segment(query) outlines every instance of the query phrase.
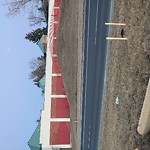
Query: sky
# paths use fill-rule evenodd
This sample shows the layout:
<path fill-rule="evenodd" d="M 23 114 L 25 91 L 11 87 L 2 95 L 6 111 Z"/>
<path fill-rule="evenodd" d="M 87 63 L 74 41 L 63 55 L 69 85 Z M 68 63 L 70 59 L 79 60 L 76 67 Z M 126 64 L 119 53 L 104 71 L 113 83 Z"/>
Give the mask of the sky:
<path fill-rule="evenodd" d="M 29 63 L 32 59 L 42 55 L 41 51 L 37 45 L 24 39 L 25 34 L 39 27 L 30 27 L 28 21 L 25 16 L 20 15 L 16 17 L 6 17 L 7 9 L 8 8 L 0 6 L 0 17 L 1 21 L 0 26 L 0 66 L 1 70 L 0 77 L 1 82 L 0 91 L 0 136 L 1 150 L 9 150 L 7 149 L 16 150 L 29 150 L 27 143 L 33 133 L 35 129 L 38 124 L 37 124 L 36 120 L 40 118 L 40 111 L 43 106 L 43 97 L 40 89 L 34 85 L 32 80 L 29 79 L 29 74 L 31 71 Z"/>

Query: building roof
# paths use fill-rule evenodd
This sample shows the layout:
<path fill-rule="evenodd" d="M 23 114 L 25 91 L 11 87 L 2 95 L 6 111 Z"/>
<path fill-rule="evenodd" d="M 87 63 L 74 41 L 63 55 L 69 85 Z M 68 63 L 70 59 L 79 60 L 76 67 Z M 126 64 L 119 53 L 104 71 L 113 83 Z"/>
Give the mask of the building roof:
<path fill-rule="evenodd" d="M 41 149 L 40 140 L 40 122 L 37 127 L 31 137 L 29 141 L 28 140 L 28 144 L 31 150 L 43 150 Z"/>
<path fill-rule="evenodd" d="M 40 79 L 39 84 L 39 86 L 44 92 L 45 88 L 45 75 Z"/>
<path fill-rule="evenodd" d="M 47 45 L 47 35 L 43 35 L 37 44 L 39 46 L 43 53 L 46 53 Z"/>

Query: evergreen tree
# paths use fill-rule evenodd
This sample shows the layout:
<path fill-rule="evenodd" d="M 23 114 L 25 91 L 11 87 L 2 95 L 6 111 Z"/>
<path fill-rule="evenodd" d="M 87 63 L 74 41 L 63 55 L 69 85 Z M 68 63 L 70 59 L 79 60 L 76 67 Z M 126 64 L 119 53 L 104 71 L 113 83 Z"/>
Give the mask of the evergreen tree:
<path fill-rule="evenodd" d="M 26 33 L 25 39 L 26 39 L 34 43 L 38 43 L 38 42 L 42 36 L 44 33 L 45 35 L 45 32 L 46 28 L 44 27 L 43 29 L 39 28 L 35 30 L 34 30 L 31 32 L 27 34 Z"/>

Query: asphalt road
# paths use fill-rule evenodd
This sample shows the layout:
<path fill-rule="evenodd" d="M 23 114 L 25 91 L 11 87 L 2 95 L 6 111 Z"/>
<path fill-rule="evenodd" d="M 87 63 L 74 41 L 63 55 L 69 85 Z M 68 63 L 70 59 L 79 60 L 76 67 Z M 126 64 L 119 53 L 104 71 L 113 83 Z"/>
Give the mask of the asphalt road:
<path fill-rule="evenodd" d="M 84 57 L 84 61 L 83 82 L 83 92 L 82 113 L 82 117 L 81 138 L 81 150 L 96 150 L 98 149 L 100 121 L 101 109 L 102 100 L 104 84 L 105 69 L 106 59 L 107 44 L 106 37 L 108 33 L 108 27 L 105 26 L 105 22 L 109 22 L 110 7 L 111 1 L 112 0 L 85 0 L 85 20 L 84 24 L 85 24 L 84 28 L 85 30 Z"/>

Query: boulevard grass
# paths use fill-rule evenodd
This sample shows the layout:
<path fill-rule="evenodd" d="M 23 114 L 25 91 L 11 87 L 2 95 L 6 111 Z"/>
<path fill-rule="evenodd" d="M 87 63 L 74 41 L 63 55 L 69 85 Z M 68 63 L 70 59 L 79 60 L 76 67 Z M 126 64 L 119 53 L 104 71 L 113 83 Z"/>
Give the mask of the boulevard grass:
<path fill-rule="evenodd" d="M 144 150 L 150 150 L 150 139 L 148 135 L 144 137 L 140 136 L 137 132 L 137 127 L 146 91 L 146 89 L 150 75 L 150 16 L 150 4 L 149 0 L 137 0 L 133 1 L 129 0 L 116 0 L 115 3 L 113 22 L 119 22 L 126 23 L 126 26 L 124 27 L 125 35 L 128 39 L 127 41 L 114 41 L 110 42 L 109 56 L 108 60 L 107 81 L 106 87 L 102 122 L 101 143 L 100 147 L 104 150 L 132 150 L 136 148 Z M 57 36 L 57 50 L 60 66 L 66 89 L 71 111 L 71 137 L 73 149 L 78 150 L 79 148 L 79 136 L 80 122 L 76 122 L 79 118 L 81 87 L 82 80 L 81 76 L 82 72 L 82 46 L 84 42 L 82 37 L 83 29 L 83 8 L 79 4 L 84 4 L 78 0 L 62 0 L 61 13 L 59 24 L 59 28 Z M 120 34 L 122 27 L 113 27 L 112 36 L 121 36 Z M 119 106 L 114 103 L 117 96 L 119 97 Z"/>
<path fill-rule="evenodd" d="M 101 137 L 101 146 L 102 150 L 134 150 L 135 148 L 139 148 L 139 150 L 150 150 L 150 136 L 148 135 L 144 137 L 140 136 L 137 131 L 137 128 L 140 115 L 150 75 L 150 0 L 137 0 L 133 1 L 127 0 L 116 0 L 115 3 L 113 22 L 117 22 L 126 23 L 126 27 L 113 27 L 111 36 L 116 37 L 121 37 L 120 33 L 123 28 L 125 32 L 125 36 L 129 39 L 126 41 L 111 41 L 110 44 L 108 63 L 107 78 L 107 85 L 105 93 L 103 117 L 103 121 Z M 116 105 L 115 100 L 118 95 L 119 99 L 119 105 Z"/>
<path fill-rule="evenodd" d="M 81 96 L 82 66 L 82 46 L 83 38 L 82 40 L 83 24 L 83 0 L 64 0 L 62 1 L 61 2 L 61 8 L 59 24 L 57 38 L 57 53 L 61 71 L 66 91 L 69 102 L 71 115 L 70 113 L 71 121 L 71 137 L 72 149 L 74 150 L 78 150 L 80 145 L 80 104 Z"/>

